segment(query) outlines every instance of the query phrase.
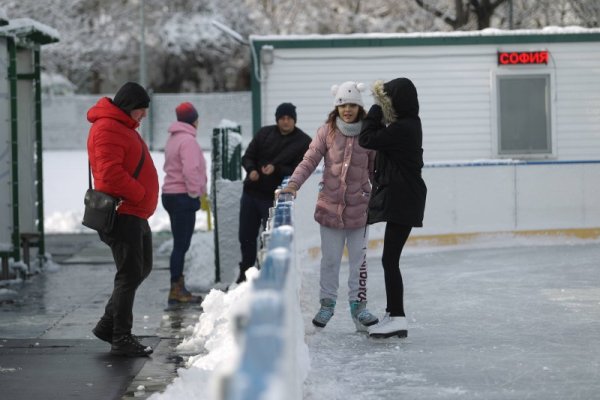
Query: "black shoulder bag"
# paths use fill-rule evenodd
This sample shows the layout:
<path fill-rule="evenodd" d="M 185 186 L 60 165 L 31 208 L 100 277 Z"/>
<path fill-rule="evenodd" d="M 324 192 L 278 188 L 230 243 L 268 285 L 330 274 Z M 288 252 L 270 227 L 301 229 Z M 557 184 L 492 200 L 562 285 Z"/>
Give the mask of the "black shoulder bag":
<path fill-rule="evenodd" d="M 84 199 L 85 210 L 82 222 L 83 225 L 99 232 L 108 233 L 112 231 L 117 215 L 117 211 L 121 200 L 102 192 L 92 189 L 91 167 L 88 160 L 88 187 Z M 132 178 L 137 179 L 145 159 L 145 151 L 142 143 L 142 155 Z"/>

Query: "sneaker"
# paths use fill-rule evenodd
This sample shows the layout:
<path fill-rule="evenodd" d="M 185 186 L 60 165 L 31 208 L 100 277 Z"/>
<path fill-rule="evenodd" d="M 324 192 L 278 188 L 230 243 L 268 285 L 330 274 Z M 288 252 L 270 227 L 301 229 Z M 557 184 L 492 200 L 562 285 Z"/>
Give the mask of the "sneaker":
<path fill-rule="evenodd" d="M 369 336 L 373 338 L 387 338 L 395 336 L 402 338 L 407 338 L 407 323 L 406 318 L 401 316 L 393 317 L 387 312 L 379 323 L 368 328 Z"/>
<path fill-rule="evenodd" d="M 313 325 L 321 328 L 325 327 L 334 314 L 334 310 L 336 302 L 334 299 L 325 298 L 320 300 L 321 308 L 317 313 L 312 321 Z"/>
<path fill-rule="evenodd" d="M 149 346 L 145 346 L 139 342 L 137 338 L 133 335 L 129 334 L 128 335 L 124 335 L 113 341 L 110 353 L 114 355 L 129 357 L 137 357 L 148 356 L 153 353 L 153 349 Z"/>
<path fill-rule="evenodd" d="M 92 330 L 92 333 L 99 339 L 108 343 L 112 343 L 113 334 L 112 333 L 112 327 L 111 325 L 110 327 L 108 323 L 103 322 L 103 320 L 100 320 L 97 324 Z"/>
<path fill-rule="evenodd" d="M 350 310 L 353 321 L 356 327 L 357 331 L 362 332 L 366 332 L 368 327 L 376 324 L 379 322 L 378 318 L 366 309 L 367 301 L 350 301 Z"/>

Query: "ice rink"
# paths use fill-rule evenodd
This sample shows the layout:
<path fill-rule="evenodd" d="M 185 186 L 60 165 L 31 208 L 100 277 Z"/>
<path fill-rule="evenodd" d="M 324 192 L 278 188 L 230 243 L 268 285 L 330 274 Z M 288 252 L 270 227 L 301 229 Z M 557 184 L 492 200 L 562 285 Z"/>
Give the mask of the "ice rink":
<path fill-rule="evenodd" d="M 408 248 L 401 261 L 405 288 L 405 304 L 409 326 L 408 339 L 375 340 L 354 332 L 347 301 L 347 274 L 342 274 L 336 314 L 326 328 L 316 333 L 310 322 L 318 307 L 318 263 L 303 269 L 302 306 L 311 358 L 311 370 L 305 385 L 306 399 L 516 399 L 600 399 L 600 245 L 596 243 L 541 242 L 512 247 L 504 238 L 502 243 L 489 243 L 498 248 L 466 248 L 450 250 L 421 250 Z M 377 258 L 371 258 L 369 266 L 369 309 L 379 315 L 385 306 L 382 266 Z"/>

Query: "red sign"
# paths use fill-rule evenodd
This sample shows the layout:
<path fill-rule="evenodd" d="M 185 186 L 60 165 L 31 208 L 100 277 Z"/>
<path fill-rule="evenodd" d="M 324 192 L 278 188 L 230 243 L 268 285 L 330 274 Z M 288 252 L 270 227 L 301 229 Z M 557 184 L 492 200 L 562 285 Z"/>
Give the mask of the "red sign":
<path fill-rule="evenodd" d="M 498 52 L 498 65 L 512 65 L 535 64 L 548 64 L 548 51 L 544 50 L 545 51 L 521 52 Z"/>

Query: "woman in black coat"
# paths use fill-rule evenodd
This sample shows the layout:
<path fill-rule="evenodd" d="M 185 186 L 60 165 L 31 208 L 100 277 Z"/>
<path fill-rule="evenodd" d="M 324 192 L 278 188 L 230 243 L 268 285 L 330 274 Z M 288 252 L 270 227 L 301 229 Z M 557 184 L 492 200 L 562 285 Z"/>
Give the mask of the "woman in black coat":
<path fill-rule="evenodd" d="M 363 126 L 359 138 L 359 143 L 363 148 L 377 150 L 374 181 L 369 204 L 368 223 L 386 222 L 382 261 L 384 272 L 387 302 L 386 313 L 379 323 L 369 328 L 370 337 L 407 337 L 407 328 L 403 300 L 403 283 L 399 263 L 402 250 L 413 227 L 422 227 L 427 189 L 421 175 L 423 164 L 422 133 L 417 92 L 413 83 L 408 78 L 398 78 L 386 83 L 375 81 L 373 88 L 374 103 L 363 122 Z"/>

